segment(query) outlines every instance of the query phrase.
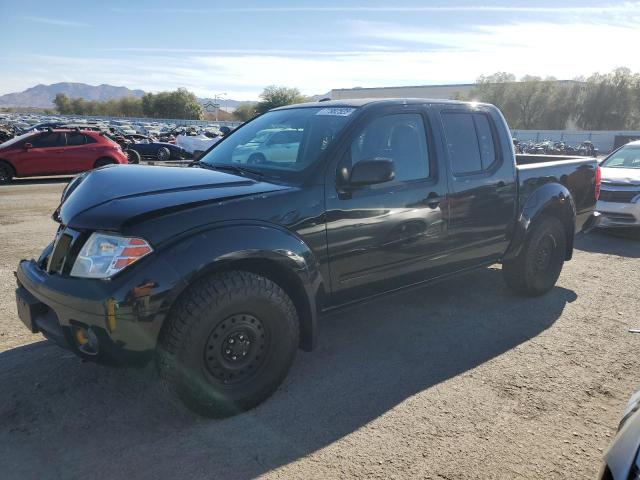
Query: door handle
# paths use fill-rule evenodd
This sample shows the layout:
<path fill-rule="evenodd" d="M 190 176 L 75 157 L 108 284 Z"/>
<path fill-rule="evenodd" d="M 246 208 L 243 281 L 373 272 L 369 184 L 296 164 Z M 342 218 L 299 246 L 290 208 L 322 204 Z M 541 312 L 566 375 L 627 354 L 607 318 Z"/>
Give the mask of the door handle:
<path fill-rule="evenodd" d="M 506 186 L 506 183 L 503 181 L 499 181 L 497 185 L 497 188 L 502 188 Z"/>
<path fill-rule="evenodd" d="M 436 209 L 440 204 L 442 200 L 442 197 L 440 196 L 435 192 L 430 192 L 426 199 L 426 204 L 432 209 Z"/>

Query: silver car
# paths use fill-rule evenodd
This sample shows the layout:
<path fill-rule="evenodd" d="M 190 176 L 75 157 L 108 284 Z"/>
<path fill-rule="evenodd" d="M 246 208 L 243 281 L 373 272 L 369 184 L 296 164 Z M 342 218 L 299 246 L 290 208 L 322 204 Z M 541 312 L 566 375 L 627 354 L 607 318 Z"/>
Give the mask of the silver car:
<path fill-rule="evenodd" d="M 640 480 L 640 390 L 631 397 L 628 403 L 619 426 L 618 431 L 611 445 L 605 455 L 603 464 L 599 478 L 602 480 Z"/>
<path fill-rule="evenodd" d="M 640 227 L 640 141 L 635 141 L 627 144 L 609 155 L 601 164 L 602 181 L 600 198 L 595 209 L 600 213 L 599 226 L 604 228 L 615 227 Z"/>

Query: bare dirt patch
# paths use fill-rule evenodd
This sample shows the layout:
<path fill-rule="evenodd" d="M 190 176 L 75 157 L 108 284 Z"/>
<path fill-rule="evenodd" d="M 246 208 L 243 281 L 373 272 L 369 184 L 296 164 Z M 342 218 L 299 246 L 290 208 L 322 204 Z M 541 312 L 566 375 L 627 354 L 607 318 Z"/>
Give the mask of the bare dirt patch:
<path fill-rule="evenodd" d="M 3 478 L 79 478 L 98 474 L 102 478 L 243 478 L 261 476 L 272 478 L 594 478 L 629 395 L 637 389 L 640 338 L 627 334 L 627 328 L 640 326 L 640 241 L 599 234 L 578 237 L 575 259 L 567 264 L 556 289 L 543 297 L 529 300 L 512 295 L 503 285 L 498 267 L 431 287 L 383 299 L 321 319 L 318 350 L 299 354 L 288 380 L 270 400 L 251 412 L 223 421 L 201 420 L 168 400 L 157 390 L 154 369 L 109 369 L 82 362 L 68 352 L 26 331 L 18 319 L 15 307 L 13 271 L 20 258 L 37 257 L 57 229 L 50 217 L 65 183 L 26 183 L 0 188 L 0 386 L 0 462 Z"/>

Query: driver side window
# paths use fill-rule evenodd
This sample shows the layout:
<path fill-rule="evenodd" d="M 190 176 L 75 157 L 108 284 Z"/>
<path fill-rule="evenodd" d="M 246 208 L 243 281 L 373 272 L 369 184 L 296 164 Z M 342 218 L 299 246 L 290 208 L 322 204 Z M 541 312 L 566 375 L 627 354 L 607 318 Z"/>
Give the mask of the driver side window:
<path fill-rule="evenodd" d="M 394 161 L 395 181 L 406 181 L 424 179 L 430 177 L 427 139 L 423 118 L 420 114 L 406 113 L 404 114 L 394 114 L 380 117 L 373 120 L 367 125 L 353 141 L 350 148 L 350 167 L 359 161 L 377 158 L 386 158 Z"/>

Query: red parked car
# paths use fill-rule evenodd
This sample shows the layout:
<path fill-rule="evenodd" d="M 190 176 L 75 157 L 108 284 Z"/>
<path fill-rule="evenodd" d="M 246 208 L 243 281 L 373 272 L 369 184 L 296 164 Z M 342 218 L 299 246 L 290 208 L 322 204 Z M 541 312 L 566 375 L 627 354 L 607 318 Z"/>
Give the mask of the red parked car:
<path fill-rule="evenodd" d="M 0 145 L 0 184 L 9 182 L 15 177 L 23 177 L 74 174 L 109 164 L 124 164 L 129 163 L 127 157 L 119 145 L 99 132 L 84 130 L 55 129 L 39 132 L 32 132 L 14 138 Z"/>

